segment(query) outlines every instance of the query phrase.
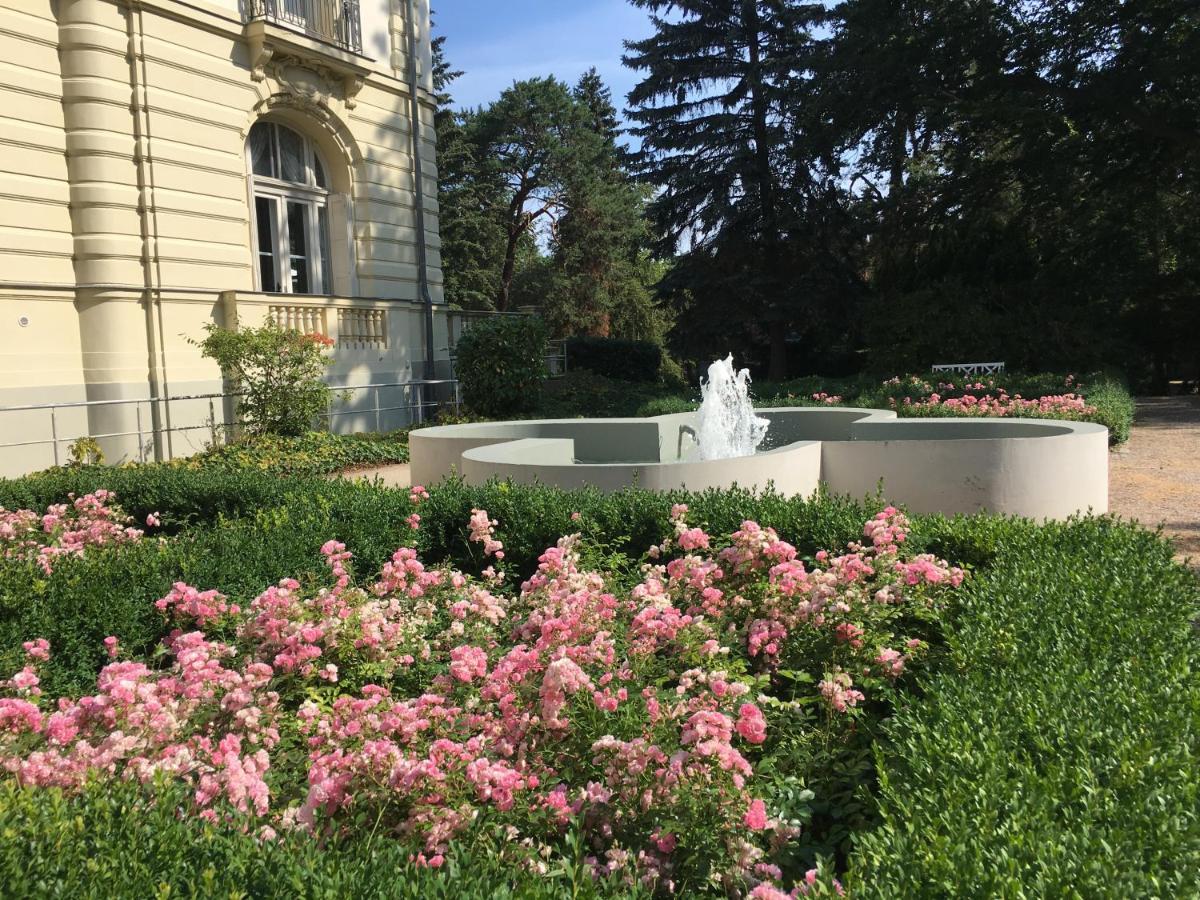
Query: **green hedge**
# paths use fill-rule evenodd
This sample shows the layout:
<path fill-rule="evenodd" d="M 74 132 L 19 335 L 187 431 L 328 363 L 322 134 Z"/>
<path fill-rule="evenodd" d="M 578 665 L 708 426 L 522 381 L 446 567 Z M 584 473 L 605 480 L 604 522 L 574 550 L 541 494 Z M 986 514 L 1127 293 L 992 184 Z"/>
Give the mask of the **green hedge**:
<path fill-rule="evenodd" d="M 166 788 L 159 802 L 152 802 L 134 785 L 114 783 L 91 789 L 80 797 L 68 798 L 56 789 L 23 790 L 10 783 L 0 786 L 0 882 L 5 896 L 27 898 L 206 898 L 306 898 L 332 900 L 348 897 L 447 900 L 483 898 L 642 897 L 642 892 L 591 880 L 581 860 L 575 867 L 553 869 L 543 875 L 499 866 L 486 852 L 487 839 L 470 849 L 457 848 L 441 870 L 415 868 L 398 845 L 381 836 L 372 837 L 369 822 L 353 840 L 332 839 L 323 844 L 308 836 L 283 834 L 270 841 L 198 819 L 180 819 L 176 810 L 187 805 L 181 789 Z"/>
<path fill-rule="evenodd" d="M 1101 518 L 1051 525 L 1007 528 L 994 547 L 992 563 L 967 585 L 948 639 L 949 665 L 920 685 L 925 695 L 895 716 L 879 759 L 882 826 L 858 838 L 851 874 L 854 897 L 956 896 L 1023 897 L 1192 897 L 1200 895 L 1200 664 L 1196 634 L 1197 582 L 1172 562 L 1169 548 L 1150 533 Z M 976 527 L 972 522 L 933 523 L 924 528 L 951 540 Z"/>
<path fill-rule="evenodd" d="M 502 417 L 529 412 L 536 407 L 546 372 L 545 358 L 547 333 L 544 321 L 538 317 L 520 316 L 497 316 L 480 321 L 458 339 L 455 349 L 455 373 L 460 383 L 465 404 L 474 413 L 487 417 Z"/>
<path fill-rule="evenodd" d="M 566 342 L 568 366 L 572 369 L 586 369 L 607 377 L 629 382 L 655 382 L 659 380 L 663 349 L 655 342 L 603 337 L 579 336 L 570 338 Z"/>
<path fill-rule="evenodd" d="M 173 461 L 170 465 L 191 469 L 216 469 L 234 471 L 245 469 L 268 471 L 281 475 L 316 475 L 351 469 L 408 462 L 408 432 L 384 433 L 365 433 L 342 435 L 325 432 L 309 432 L 292 438 L 270 435 L 253 436 L 211 449 L 195 456 Z"/>
<path fill-rule="evenodd" d="M 1196 579 L 1171 561 L 1171 549 L 1152 533 L 1102 517 L 1040 527 L 1021 519 L 917 517 L 911 543 L 974 569 L 957 605 L 937 623 L 943 646 L 935 665 L 874 744 L 879 797 L 863 789 L 861 827 L 847 865 L 854 896 L 1194 896 L 1200 888 L 1200 661 L 1193 624 L 1200 606 Z M 261 473 L 186 472 L 163 466 L 128 470 L 80 469 L 0 484 L 0 505 L 44 506 L 71 491 L 110 487 L 130 512 L 158 511 L 184 530 L 163 545 L 151 541 L 62 563 L 48 579 L 29 567 L 0 566 L 0 647 L 14 662 L 21 639 L 48 636 L 55 653 L 45 672 L 47 693 L 83 691 L 102 662 L 99 640 L 115 632 L 130 652 L 148 653 L 164 627 L 150 603 L 177 578 L 245 600 L 284 575 L 325 579 L 318 547 L 330 537 L 347 542 L 360 577 L 370 574 L 407 535 L 408 492 L 318 479 L 281 479 Z M 420 508 L 419 546 L 427 560 L 447 559 L 475 571 L 483 564 L 464 527 L 472 507 L 488 508 L 516 575 L 528 574 L 541 551 L 561 534 L 581 529 L 612 558 L 637 558 L 662 536 L 670 503 L 686 499 L 691 521 L 727 534 L 746 517 L 773 526 L 805 554 L 857 538 L 868 506 L 829 498 L 808 501 L 737 491 L 666 495 L 634 490 L 609 495 L 497 484 L 476 488 L 452 483 L 439 486 Z M 28 872 L 62 894 L 74 883 L 61 858 L 99 857 L 106 866 L 127 846 L 136 870 L 174 885 L 172 873 L 235 872 L 255 845 L 190 835 L 191 824 L 162 821 L 156 830 L 106 824 L 108 798 L 76 802 L 0 794 L 0 875 Z M 273 883 L 287 884 L 298 866 L 318 866 L 312 885 L 374 894 L 373 872 L 402 867 L 382 850 L 309 858 L 310 848 L 262 851 Z M 461 880 L 464 897 L 492 877 L 481 860 Z M 80 844 L 93 827 L 113 830 L 113 843 Z M 189 841 L 207 848 L 190 857 Z M 76 816 L 89 824 L 74 834 Z"/>

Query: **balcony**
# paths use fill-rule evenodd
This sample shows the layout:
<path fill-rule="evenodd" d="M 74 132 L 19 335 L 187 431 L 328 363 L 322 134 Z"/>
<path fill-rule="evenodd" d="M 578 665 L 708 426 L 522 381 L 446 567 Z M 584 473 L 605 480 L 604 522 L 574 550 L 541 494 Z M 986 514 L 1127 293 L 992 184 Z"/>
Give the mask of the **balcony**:
<path fill-rule="evenodd" d="M 334 45 L 355 54 L 362 54 L 362 36 L 359 0 L 242 0 L 243 22 L 247 24 L 259 21 L 278 25 L 322 42 Z"/>

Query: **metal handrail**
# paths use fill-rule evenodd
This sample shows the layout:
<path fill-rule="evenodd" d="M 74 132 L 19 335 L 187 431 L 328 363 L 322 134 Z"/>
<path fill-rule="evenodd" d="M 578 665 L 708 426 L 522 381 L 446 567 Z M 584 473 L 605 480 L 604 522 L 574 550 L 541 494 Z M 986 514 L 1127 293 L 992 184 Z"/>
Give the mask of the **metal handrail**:
<path fill-rule="evenodd" d="M 62 443 L 84 437 L 101 438 L 138 437 L 138 460 L 145 461 L 145 437 L 202 430 L 216 431 L 219 427 L 229 432 L 233 426 L 232 422 L 217 423 L 215 401 L 242 397 L 242 392 L 216 392 L 199 394 L 177 395 L 159 398 L 124 398 L 107 400 L 73 401 L 0 407 L 0 413 L 48 410 L 50 414 L 51 437 L 41 439 L 0 442 L 0 449 L 46 445 L 52 445 L 54 465 L 61 464 L 59 449 Z M 461 392 L 456 378 L 440 379 L 418 379 L 390 382 L 376 382 L 354 385 L 329 385 L 334 394 L 375 390 L 374 405 L 368 409 L 334 410 L 333 405 L 337 398 L 333 398 L 328 409 L 317 417 L 329 422 L 340 416 L 374 414 L 375 431 L 382 431 L 382 413 L 403 410 L 420 411 L 419 420 L 423 422 L 425 409 L 438 406 L 440 401 L 427 398 L 424 388 L 445 385 L 453 385 L 453 403 L 456 410 L 461 406 Z M 112 405 L 134 405 L 136 430 L 60 437 L 58 433 L 57 410 Z M 142 427 L 142 404 L 152 405 L 197 400 L 209 400 L 209 423 L 197 425 L 163 427 L 146 429 Z M 415 403 L 381 406 L 379 391 L 386 388 L 419 389 L 420 395 Z"/>

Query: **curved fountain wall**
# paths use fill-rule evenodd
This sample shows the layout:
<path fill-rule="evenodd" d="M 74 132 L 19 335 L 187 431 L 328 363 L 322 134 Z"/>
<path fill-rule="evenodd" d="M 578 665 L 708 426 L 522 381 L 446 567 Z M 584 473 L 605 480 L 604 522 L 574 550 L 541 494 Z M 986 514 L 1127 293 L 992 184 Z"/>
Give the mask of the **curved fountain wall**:
<path fill-rule="evenodd" d="M 1107 429 L 1095 424 L 1031 419 L 898 419 L 892 411 L 840 408 L 773 408 L 756 412 L 771 421 L 765 448 L 754 455 L 716 460 L 687 459 L 691 437 L 681 429 L 695 421 L 691 412 L 648 418 L 508 421 L 432 427 L 410 433 L 412 482 L 429 485 L 457 472 L 473 485 L 495 478 L 573 488 L 589 485 L 609 491 L 632 485 L 658 490 L 738 486 L 760 489 L 770 486 L 785 494 L 810 495 L 822 481 L 835 493 L 861 497 L 875 494 L 881 482 L 885 498 L 914 512 L 969 513 L 983 510 L 1038 518 L 1063 518 L 1080 511 L 1107 512 L 1108 460 Z"/>

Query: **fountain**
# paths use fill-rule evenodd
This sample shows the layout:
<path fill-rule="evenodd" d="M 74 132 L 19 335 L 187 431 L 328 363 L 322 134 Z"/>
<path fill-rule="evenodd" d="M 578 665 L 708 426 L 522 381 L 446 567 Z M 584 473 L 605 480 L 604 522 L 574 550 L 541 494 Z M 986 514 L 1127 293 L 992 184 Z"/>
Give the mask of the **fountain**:
<path fill-rule="evenodd" d="M 642 418 L 530 420 L 470 423 L 417 429 L 410 434 L 411 475 L 415 483 L 431 485 L 446 477 L 463 477 L 468 484 L 481 484 L 495 478 L 570 488 L 677 490 L 702 490 L 731 486 L 809 496 L 823 484 L 830 492 L 860 498 L 878 494 L 881 483 L 888 500 L 906 505 L 911 512 L 971 513 L 982 509 L 1034 518 L 1064 518 L 1084 510 L 1103 512 L 1107 507 L 1107 429 L 1093 423 L 1027 419 L 899 419 L 893 410 L 840 407 L 769 408 L 756 415 L 751 403 L 748 372 L 734 370 L 732 355 L 709 366 L 699 410 Z M 763 447 L 769 425 L 772 447 Z"/>
<path fill-rule="evenodd" d="M 766 436 L 769 420 L 755 415 L 749 394 L 749 369 L 734 370 L 733 357 L 730 353 L 724 360 L 716 360 L 708 367 L 708 379 L 701 382 L 701 405 L 697 413 L 695 436 L 699 460 L 729 459 L 754 454 Z"/>

